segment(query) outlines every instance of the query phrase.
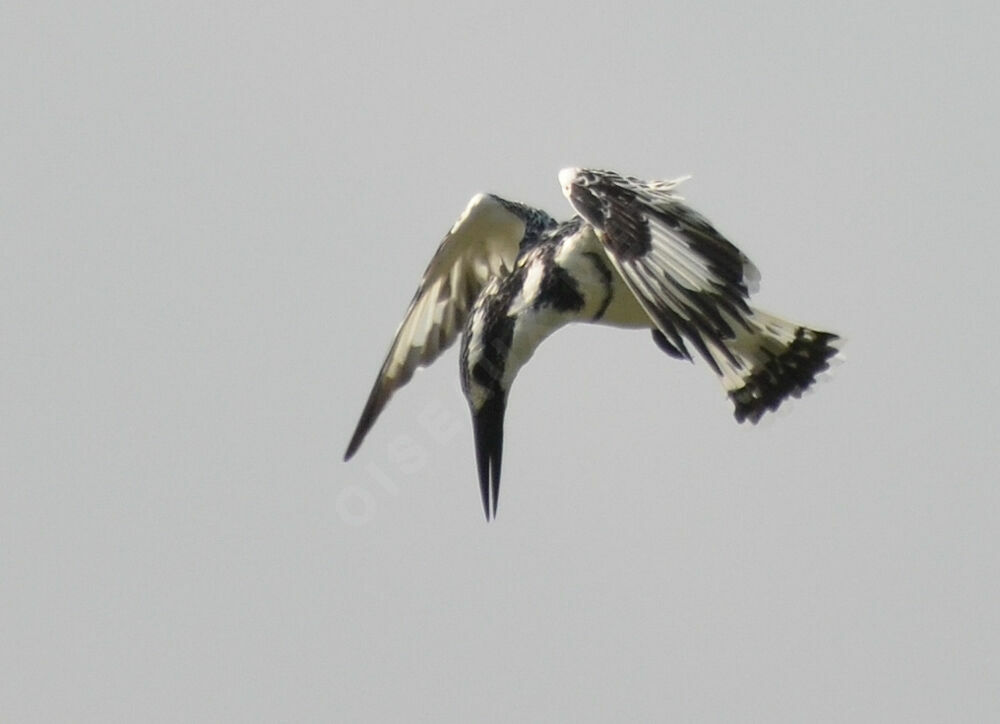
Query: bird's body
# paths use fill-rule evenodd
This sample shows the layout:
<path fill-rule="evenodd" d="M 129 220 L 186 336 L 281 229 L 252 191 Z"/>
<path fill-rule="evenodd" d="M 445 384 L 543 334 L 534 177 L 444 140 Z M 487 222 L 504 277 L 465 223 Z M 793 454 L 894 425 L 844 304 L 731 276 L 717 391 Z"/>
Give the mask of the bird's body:
<path fill-rule="evenodd" d="M 480 394 L 475 382 L 480 379 L 486 384 L 484 371 L 477 371 L 477 365 L 492 365 L 503 377 L 494 381 L 509 389 L 514 377 L 544 339 L 566 324 L 577 321 L 607 324 L 622 327 L 650 327 L 650 320 L 606 257 L 591 228 L 577 217 L 544 232 L 538 242 L 523 249 L 509 273 L 494 277 L 479 295 L 462 342 L 462 372 L 468 394 Z"/>
<path fill-rule="evenodd" d="M 646 182 L 605 171 L 566 169 L 559 176 L 565 193 L 578 215 L 559 224 L 544 212 L 485 193 L 475 196 L 440 246 L 401 325 L 344 458 L 351 457 L 393 393 L 409 379 L 417 366 L 431 363 L 462 331 L 461 380 L 473 417 L 481 491 L 487 516 L 495 515 L 499 485 L 504 409 L 516 374 L 546 337 L 568 323 L 581 321 L 630 328 L 650 328 L 660 349 L 677 358 L 692 359 L 685 342 L 689 342 L 717 373 L 734 404 L 737 420 L 756 421 L 788 396 L 799 396 L 835 353 L 835 335 L 813 330 L 749 307 L 747 300 L 760 275 L 746 257 L 673 192 L 678 182 Z"/>

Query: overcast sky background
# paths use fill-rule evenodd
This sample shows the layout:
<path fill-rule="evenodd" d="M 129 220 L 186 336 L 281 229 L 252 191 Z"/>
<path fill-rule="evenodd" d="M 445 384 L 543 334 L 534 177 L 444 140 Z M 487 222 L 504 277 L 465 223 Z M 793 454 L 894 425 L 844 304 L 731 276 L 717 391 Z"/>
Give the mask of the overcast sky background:
<path fill-rule="evenodd" d="M 997 442 L 1000 189 L 997 12 L 995 4 L 656 3 L 441 3 L 419 7 L 326 3 L 6 3 L 0 13 L 0 237 L 0 717 L 4 722 L 387 721 L 986 721 L 997 717 L 1000 685 L 1000 455 Z M 549 339 L 519 377 L 510 399 L 499 519 L 487 526 L 480 506 L 471 435 L 454 349 L 397 395 L 351 464 L 340 459 L 384 354 L 429 257 L 472 193 L 488 190 L 568 216 L 555 174 L 565 165 L 600 166 L 651 179 L 693 174 L 683 193 L 762 269 L 760 307 L 847 336 L 847 360 L 824 385 L 757 428 L 738 426 L 711 371 L 667 358 L 645 333 L 577 325 Z"/>

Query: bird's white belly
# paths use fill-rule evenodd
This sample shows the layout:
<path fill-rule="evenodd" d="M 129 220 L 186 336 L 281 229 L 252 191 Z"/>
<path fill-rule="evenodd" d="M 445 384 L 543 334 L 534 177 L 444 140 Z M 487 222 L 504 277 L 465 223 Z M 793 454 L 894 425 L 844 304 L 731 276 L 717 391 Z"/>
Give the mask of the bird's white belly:
<path fill-rule="evenodd" d="M 556 256 L 557 263 L 566 268 L 581 285 L 581 292 L 587 301 L 585 309 L 579 320 L 619 327 L 648 328 L 654 325 L 611 262 L 602 245 L 589 227 L 585 227 L 581 232 L 567 239 L 561 246 Z M 606 277 L 610 271 L 610 286 Z M 610 289 L 610 301 L 606 298 Z"/>
<path fill-rule="evenodd" d="M 645 328 L 653 326 L 653 322 L 637 300 L 635 296 L 627 286 L 619 273 L 612 266 L 611 300 L 600 319 L 594 321 L 597 323 L 613 326 L 634 328 L 638 327 Z"/>

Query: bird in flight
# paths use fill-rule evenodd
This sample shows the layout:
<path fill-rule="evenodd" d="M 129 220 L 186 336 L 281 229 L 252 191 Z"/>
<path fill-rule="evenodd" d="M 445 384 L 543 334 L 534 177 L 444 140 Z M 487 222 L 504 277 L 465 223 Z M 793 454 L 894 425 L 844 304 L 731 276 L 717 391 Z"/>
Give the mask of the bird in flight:
<path fill-rule="evenodd" d="M 692 360 L 689 344 L 717 375 L 734 406 L 735 420 L 755 423 L 789 396 L 800 397 L 837 352 L 837 335 L 802 326 L 749 306 L 760 277 L 750 260 L 675 192 L 681 180 L 646 181 L 605 170 L 566 168 L 558 174 L 562 190 L 576 214 L 560 223 L 543 211 L 490 194 L 476 194 L 447 234 L 432 258 L 388 352 L 347 449 L 344 460 L 351 459 L 395 391 L 409 381 L 417 367 L 429 365 L 462 334 L 460 361 L 461 383 L 472 414 L 480 489 L 487 520 L 496 516 L 500 479 L 504 416 L 507 399 L 516 374 L 546 337 L 569 322 L 586 322 L 650 330 L 658 347 L 674 358 Z"/>

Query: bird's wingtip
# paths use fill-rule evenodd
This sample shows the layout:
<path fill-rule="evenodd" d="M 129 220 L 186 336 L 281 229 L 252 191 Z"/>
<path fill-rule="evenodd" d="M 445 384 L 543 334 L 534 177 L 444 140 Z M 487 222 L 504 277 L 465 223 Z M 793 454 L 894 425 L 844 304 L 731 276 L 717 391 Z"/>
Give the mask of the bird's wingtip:
<path fill-rule="evenodd" d="M 343 457 L 344 462 L 349 461 L 355 454 L 360 447 L 371 424 L 366 425 L 366 416 L 363 415 L 349 442 Z"/>

